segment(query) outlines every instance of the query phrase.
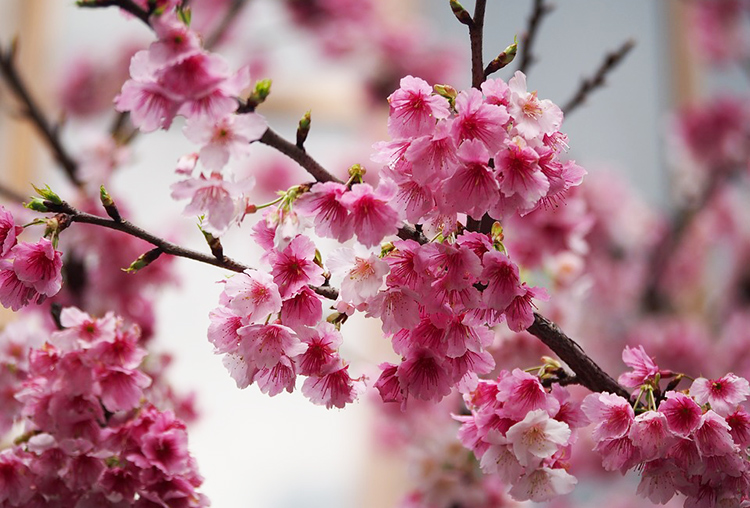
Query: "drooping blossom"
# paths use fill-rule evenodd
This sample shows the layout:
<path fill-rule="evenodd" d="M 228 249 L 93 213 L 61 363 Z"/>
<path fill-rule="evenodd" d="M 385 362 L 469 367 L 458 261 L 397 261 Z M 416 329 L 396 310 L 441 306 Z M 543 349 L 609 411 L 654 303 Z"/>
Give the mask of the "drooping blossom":
<path fill-rule="evenodd" d="M 435 128 L 436 121 L 449 116 L 448 104 L 446 98 L 432 94 L 432 89 L 426 81 L 412 76 L 406 76 L 400 80 L 400 88 L 388 97 L 390 110 L 388 121 L 388 130 L 393 138 L 413 137 L 432 133 Z"/>

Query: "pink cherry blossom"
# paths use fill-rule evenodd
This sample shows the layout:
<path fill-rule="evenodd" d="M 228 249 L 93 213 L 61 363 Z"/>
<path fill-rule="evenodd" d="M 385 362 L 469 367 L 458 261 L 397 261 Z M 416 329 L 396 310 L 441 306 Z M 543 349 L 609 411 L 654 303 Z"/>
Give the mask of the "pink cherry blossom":
<path fill-rule="evenodd" d="M 497 390 L 497 400 L 505 402 L 501 413 L 506 417 L 521 420 L 530 412 L 541 409 L 553 415 L 559 410 L 559 402 L 553 398 L 548 398 L 547 394 L 537 377 L 516 368 L 511 374 L 498 381 Z"/>
<path fill-rule="evenodd" d="M 504 311 L 520 293 L 521 289 L 518 267 L 504 253 L 492 250 L 485 253 L 482 259 L 483 268 L 481 279 L 487 286 L 483 293 L 483 300 L 487 306 L 500 311 Z"/>
<path fill-rule="evenodd" d="M 668 426 L 671 431 L 681 436 L 687 436 L 692 433 L 699 424 L 702 413 L 700 406 L 691 397 L 679 392 L 669 391 L 666 395 L 666 399 L 659 406 L 658 410 L 666 416 Z"/>
<path fill-rule="evenodd" d="M 389 270 L 388 264 L 373 253 L 366 258 L 355 255 L 354 249 L 346 248 L 339 248 L 329 256 L 328 264 L 333 275 L 344 276 L 340 288 L 340 297 L 343 301 L 358 305 L 363 303 L 376 296 L 383 283 L 383 279 Z"/>
<path fill-rule="evenodd" d="M 354 401 L 362 390 L 361 384 L 350 377 L 348 373 L 348 365 L 345 365 L 340 359 L 326 366 L 319 376 L 312 376 L 307 378 L 304 383 L 301 390 L 303 394 L 315 404 L 324 405 L 329 409 L 333 407 L 343 408 L 346 404 Z"/>
<path fill-rule="evenodd" d="M 321 376 L 323 372 L 329 370 L 329 365 L 336 362 L 338 358 L 337 351 L 343 340 L 341 334 L 334 326 L 326 322 L 322 322 L 315 328 L 301 328 L 299 332 L 299 337 L 302 342 L 307 344 L 307 348 L 303 354 L 297 359 L 297 363 L 300 374 L 308 376 Z"/>
<path fill-rule="evenodd" d="M 730 432 L 730 428 L 725 419 L 712 410 L 709 410 L 701 416 L 700 422 L 694 433 L 694 439 L 702 456 L 706 457 L 708 456 L 723 455 L 736 452 L 737 446 L 733 441 Z"/>
<path fill-rule="evenodd" d="M 200 160 L 206 168 L 212 171 L 220 171 L 228 162 L 231 155 L 234 159 L 246 157 L 250 154 L 250 143 L 259 140 L 268 127 L 264 118 L 256 113 L 236 114 L 232 113 L 215 120 L 209 117 L 191 117 L 186 123 L 184 130 L 185 135 L 189 140 L 202 145 L 200 152 Z"/>
<path fill-rule="evenodd" d="M 530 500 L 536 502 L 540 502 L 547 501 L 556 497 L 570 493 L 574 488 L 577 482 L 576 478 L 568 473 L 564 469 L 543 467 L 523 474 L 516 483 L 514 483 L 509 492 L 514 499 L 522 501 Z"/>
<path fill-rule="evenodd" d="M 367 247 L 372 247 L 379 244 L 384 237 L 397 233 L 399 222 L 397 212 L 390 206 L 389 201 L 396 195 L 397 189 L 396 184 L 388 180 L 382 180 L 376 191 L 367 183 L 354 185 L 351 190 L 342 196 L 341 201 L 349 211 L 353 229 L 358 241 Z"/>
<path fill-rule="evenodd" d="M 450 393 L 451 389 L 451 380 L 449 374 L 440 358 L 427 348 L 414 348 L 409 355 L 398 367 L 396 371 L 400 386 L 410 395 L 422 400 L 437 402 Z"/>
<path fill-rule="evenodd" d="M 308 344 L 302 342 L 293 330 L 285 326 L 276 324 L 260 325 L 252 324 L 238 329 L 238 333 L 242 338 L 239 350 L 244 356 L 252 359 L 259 368 L 273 368 L 281 362 L 283 358 L 293 358 L 305 352 Z"/>
<path fill-rule="evenodd" d="M 322 267 L 314 262 L 316 247 L 310 239 L 303 235 L 299 235 L 291 241 L 287 247 L 277 255 L 273 263 L 272 275 L 282 297 L 286 299 L 294 295 L 303 287 L 307 285 L 321 285 L 324 280 Z"/>
<path fill-rule="evenodd" d="M 17 242 L 16 238 L 23 232 L 23 227 L 15 225 L 13 215 L 8 210 L 1 206 L 0 207 L 0 258 L 6 257 Z"/>
<path fill-rule="evenodd" d="M 334 182 L 325 182 L 313 185 L 309 192 L 302 195 L 295 203 L 297 210 L 307 214 L 314 215 L 315 230 L 318 235 L 336 239 L 340 242 L 344 242 L 354 235 L 353 224 L 349 217 L 348 211 L 342 202 L 342 198 L 347 189 L 345 185 Z"/>
<path fill-rule="evenodd" d="M 652 358 L 647 355 L 643 347 L 633 348 L 625 346 L 622 355 L 623 362 L 627 365 L 631 367 L 634 371 L 624 373 L 618 378 L 618 382 L 624 386 L 633 388 L 641 386 L 654 378 L 660 371 L 658 367 L 654 362 Z"/>
<path fill-rule="evenodd" d="M 585 398 L 582 404 L 582 409 L 586 415 L 592 422 L 596 423 L 593 433 L 593 438 L 597 441 L 601 441 L 607 439 L 617 439 L 627 435 L 633 422 L 635 417 L 633 409 L 627 400 L 618 395 L 607 393 L 598 393 L 596 394 L 591 394 Z"/>
<path fill-rule="evenodd" d="M 642 459 L 645 461 L 653 460 L 662 457 L 673 442 L 674 438 L 668 425 L 666 416 L 662 413 L 655 411 L 647 411 L 636 416 L 632 423 L 628 435 L 634 445 L 640 449 Z"/>
<path fill-rule="evenodd" d="M 473 88 L 459 93 L 455 101 L 455 106 L 458 113 L 452 124 L 452 132 L 458 145 L 465 140 L 479 140 L 492 152 L 497 151 L 502 145 L 504 140 L 507 136 L 505 125 L 511 117 L 505 108 L 506 107 L 484 103 L 482 93 L 478 90 Z"/>
<path fill-rule="evenodd" d="M 489 152 L 483 143 L 477 140 L 467 140 L 462 143 L 457 153 L 461 162 L 457 166 L 454 173 L 446 181 L 443 187 L 443 192 L 446 199 L 445 207 L 449 203 L 453 210 L 464 212 L 471 216 L 480 218 L 490 206 L 494 203 L 499 187 L 495 171 L 488 166 Z"/>
<path fill-rule="evenodd" d="M 733 412 L 740 403 L 747 399 L 750 394 L 750 385 L 746 379 L 737 376 L 730 373 L 718 379 L 710 380 L 701 377 L 695 380 L 690 389 L 690 393 L 695 399 L 697 403 L 702 405 L 708 403 L 714 411 L 720 415 L 725 416 Z"/>
<path fill-rule="evenodd" d="M 62 285 L 62 253 L 56 250 L 49 239 L 43 238 L 35 244 L 21 242 L 12 249 L 11 253 L 14 258 L 13 268 L 19 280 L 32 287 L 39 293 L 46 296 L 52 296 L 58 293 Z"/>
<path fill-rule="evenodd" d="M 567 424 L 551 419 L 546 410 L 541 409 L 528 412 L 522 421 L 515 424 L 507 431 L 506 436 L 520 464 L 527 467 L 535 467 L 540 464 L 542 459 L 548 458 L 555 454 L 559 448 L 566 445 L 571 435 L 571 431 Z"/>
<path fill-rule="evenodd" d="M 369 303 L 367 311 L 367 316 L 381 319 L 383 332 L 387 334 L 393 333 L 401 329 L 411 329 L 418 325 L 420 321 L 419 314 L 419 295 L 408 288 L 393 287 L 384 291 L 380 291 Z"/>
<path fill-rule="evenodd" d="M 525 211 L 531 208 L 549 191 L 550 183 L 538 164 L 539 154 L 521 138 L 516 137 L 509 140 L 495 155 L 495 163 L 501 176 L 500 189 L 506 197 L 515 196 L 523 202 Z"/>
<path fill-rule="evenodd" d="M 301 326 L 312 326 L 321 321 L 323 314 L 323 304 L 320 297 L 309 286 L 304 286 L 294 296 L 283 301 L 280 316 L 282 323 L 296 330 Z"/>
<path fill-rule="evenodd" d="M 271 275 L 254 270 L 247 270 L 246 272 L 232 276 L 226 282 L 223 294 L 228 300 L 228 307 L 251 321 L 265 319 L 267 315 L 278 313 L 281 309 L 281 297 Z"/>
<path fill-rule="evenodd" d="M 528 287 L 524 282 L 520 287 L 517 294 L 511 302 L 506 311 L 506 320 L 509 328 L 514 331 L 519 332 L 528 328 L 534 321 L 533 307 L 532 298 L 545 301 L 549 299 L 549 296 L 545 289 L 537 287 Z"/>
<path fill-rule="evenodd" d="M 162 87 L 152 82 L 140 82 L 128 79 L 123 85 L 122 92 L 115 98 L 116 110 L 122 112 L 129 112 L 134 125 L 144 132 L 151 132 L 160 128 L 165 129 L 169 128 L 179 108 L 180 103 L 172 99 Z"/>
<path fill-rule="evenodd" d="M 23 307 L 31 303 L 39 303 L 45 299 L 45 296 L 38 293 L 35 289 L 19 279 L 13 268 L 13 263 L 5 259 L 0 259 L 0 302 L 4 307 L 9 308 L 14 311 L 18 311 Z"/>
<path fill-rule="evenodd" d="M 227 308 L 222 306 L 212 310 L 209 314 L 210 323 L 207 334 L 209 340 L 214 346 L 215 353 L 235 353 L 238 349 L 240 338 L 237 332 L 238 329 L 243 326 L 242 317 L 232 312 Z"/>
<path fill-rule="evenodd" d="M 514 127 L 518 133 L 528 139 L 537 138 L 544 134 L 551 134 L 559 129 L 563 118 L 563 114 L 559 107 L 549 100 L 539 100 L 535 92 L 527 92 L 526 77 L 521 71 L 516 71 L 514 77 L 510 79 L 508 83 L 510 90 L 510 104 L 508 109 L 514 120 Z"/>
<path fill-rule="evenodd" d="M 397 138 L 415 137 L 432 133 L 435 128 L 436 120 L 449 117 L 448 103 L 446 99 L 438 95 L 433 95 L 431 87 L 426 81 L 409 75 L 401 79 L 399 88 L 388 97 L 388 101 L 390 108 L 388 123 L 388 130 L 392 137 Z"/>
<path fill-rule="evenodd" d="M 172 198 L 177 200 L 188 199 L 192 201 L 184 208 L 183 214 L 193 216 L 206 215 L 206 221 L 205 228 L 218 235 L 224 233 L 231 223 L 244 209 L 244 195 L 254 187 L 255 182 L 253 177 L 236 182 L 226 180 L 220 173 L 212 173 L 208 178 L 200 174 L 198 178 L 188 178 L 172 185 Z"/>

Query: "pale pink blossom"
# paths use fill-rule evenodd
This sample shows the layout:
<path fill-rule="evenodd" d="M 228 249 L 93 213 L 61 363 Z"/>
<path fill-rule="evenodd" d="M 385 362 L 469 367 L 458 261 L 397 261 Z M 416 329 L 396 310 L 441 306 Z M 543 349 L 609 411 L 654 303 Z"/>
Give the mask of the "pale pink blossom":
<path fill-rule="evenodd" d="M 250 143 L 259 140 L 268 127 L 264 118 L 256 113 L 240 114 L 231 113 L 216 120 L 210 117 L 191 117 L 186 123 L 184 129 L 185 136 L 192 142 L 202 145 L 200 152 L 200 160 L 206 168 L 212 171 L 219 171 L 228 163 L 230 156 L 236 159 L 247 157 L 251 151 Z"/>
<path fill-rule="evenodd" d="M 255 270 L 247 270 L 246 272 L 232 276 L 226 282 L 223 294 L 228 300 L 228 307 L 250 321 L 263 320 L 270 314 L 278 313 L 281 309 L 281 297 L 271 275 Z"/>
<path fill-rule="evenodd" d="M 237 332 L 238 329 L 243 326 L 242 317 L 230 311 L 228 308 L 222 306 L 212 310 L 209 314 L 210 324 L 208 330 L 208 339 L 214 346 L 215 353 L 235 353 L 238 349 L 240 338 Z"/>
<path fill-rule="evenodd" d="M 654 379 L 655 375 L 660 372 L 659 368 L 651 357 L 648 356 L 643 347 L 639 345 L 636 349 L 625 345 L 622 355 L 622 359 L 625 364 L 631 367 L 634 371 L 624 373 L 618 378 L 618 382 L 624 386 L 633 388 L 638 387 Z"/>
<path fill-rule="evenodd" d="M 271 368 L 264 368 L 259 370 L 252 379 L 258 383 L 260 390 L 270 396 L 274 396 L 285 390 L 290 393 L 294 390 L 296 377 L 296 373 L 294 363 L 287 356 L 282 356 L 277 364 Z"/>
<path fill-rule="evenodd" d="M 42 295 L 52 296 L 58 293 L 62 285 L 62 253 L 56 250 L 49 239 L 42 238 L 35 244 L 23 242 L 17 244 L 11 251 L 13 258 L 13 269 L 19 280 Z"/>
<path fill-rule="evenodd" d="M 313 403 L 319 405 L 324 405 L 329 409 L 333 407 L 343 408 L 346 404 L 354 401 L 363 388 L 362 383 L 349 377 L 348 367 L 340 359 L 325 367 L 319 376 L 312 376 L 307 378 L 304 383 L 301 390 L 303 394 Z"/>
<path fill-rule="evenodd" d="M 594 440 L 599 441 L 607 439 L 616 439 L 627 435 L 635 418 L 634 411 L 629 402 L 621 396 L 609 393 L 595 393 L 587 396 L 582 403 L 582 409 L 591 422 L 597 423 L 592 433 Z"/>
<path fill-rule="evenodd" d="M 366 302 L 376 296 L 383 283 L 383 278 L 389 273 L 389 267 L 387 263 L 376 255 L 372 254 L 365 258 L 356 255 L 354 250 L 347 248 L 340 248 L 331 253 L 328 260 L 328 265 L 332 273 L 337 276 L 344 276 L 340 288 L 340 297 L 343 301 L 358 305 Z"/>
<path fill-rule="evenodd" d="M 120 93 L 115 100 L 115 107 L 118 112 L 129 112 L 133 124 L 143 132 L 151 132 L 160 128 L 165 129 L 169 128 L 180 106 L 180 102 L 173 100 L 163 88 L 154 82 L 139 82 L 131 79 L 125 82 Z"/>
<path fill-rule="evenodd" d="M 480 461 L 480 467 L 485 474 L 497 474 L 503 482 L 511 485 L 515 483 L 521 475 L 524 469 L 518 460 L 511 445 L 499 432 L 489 434 L 495 436 L 490 445 L 482 455 Z"/>
<path fill-rule="evenodd" d="M 606 471 L 611 471 L 618 470 L 624 474 L 629 469 L 635 466 L 642 461 L 639 448 L 635 446 L 628 436 L 624 436 L 619 438 L 602 440 L 597 443 L 594 449 L 602 456 L 602 465 Z"/>
<path fill-rule="evenodd" d="M 539 100 L 535 92 L 527 92 L 526 77 L 521 71 L 516 71 L 514 77 L 510 79 L 508 83 L 510 90 L 510 104 L 508 109 L 514 121 L 514 127 L 518 133 L 528 139 L 533 139 L 545 134 L 549 135 L 558 130 L 563 120 L 563 114 L 559 107 L 549 100 Z"/>
<path fill-rule="evenodd" d="M 430 86 L 426 81 L 409 75 L 401 79 L 400 88 L 393 92 L 388 98 L 390 109 L 388 121 L 388 132 L 394 138 L 402 138 L 415 137 L 432 133 L 435 128 L 436 121 L 449 116 L 448 102 L 444 97 L 433 94 Z"/>
<path fill-rule="evenodd" d="M 729 454 L 734 453 L 739 449 L 733 441 L 730 432 L 730 428 L 725 419 L 712 410 L 709 410 L 701 416 L 700 422 L 693 435 L 699 451 L 703 457 Z"/>
<path fill-rule="evenodd" d="M 256 365 L 261 368 L 272 368 L 281 362 L 283 358 L 293 358 L 305 352 L 307 348 L 307 344 L 301 341 L 293 329 L 277 324 L 258 325 L 253 324 L 240 327 L 237 332 L 241 338 L 239 350 L 245 357 L 251 358 Z"/>
<path fill-rule="evenodd" d="M 201 175 L 197 178 L 191 178 L 172 184 L 172 198 L 177 200 L 190 199 L 190 203 L 185 207 L 183 214 L 191 216 L 206 215 L 206 222 L 204 228 L 218 235 L 224 233 L 231 223 L 244 209 L 244 197 L 254 186 L 254 178 L 251 177 L 237 182 L 226 180 L 220 173 L 213 173 L 208 177 Z"/>
<path fill-rule="evenodd" d="M 678 482 L 681 478 L 682 474 L 674 463 L 668 460 L 654 460 L 645 463 L 640 482 L 637 489 L 637 494 L 648 499 L 653 503 L 661 504 L 665 504 L 676 494 L 678 487 Z"/>
<path fill-rule="evenodd" d="M 506 434 L 507 441 L 512 445 L 513 451 L 521 465 L 528 467 L 537 467 L 543 459 L 552 457 L 559 449 L 567 444 L 571 435 L 571 431 L 567 424 L 551 419 L 547 411 L 543 409 L 537 409 L 526 414 L 524 419 L 510 427 Z"/>
<path fill-rule="evenodd" d="M 338 359 L 338 355 L 337 351 L 343 340 L 341 334 L 334 326 L 326 322 L 320 323 L 316 328 L 302 327 L 298 332 L 300 340 L 308 346 L 303 354 L 296 359 L 300 374 L 308 376 L 321 376 L 323 372 L 329 370 L 328 367 Z"/>
<path fill-rule="evenodd" d="M 100 397 L 104 406 L 108 411 L 113 412 L 130 410 L 138 407 L 143 396 L 143 390 L 149 386 L 152 380 L 140 371 L 119 367 L 107 367 L 98 377 L 98 383 L 101 390 Z"/>
<path fill-rule="evenodd" d="M 415 292 L 405 287 L 392 287 L 380 292 L 368 303 L 367 316 L 379 318 L 382 322 L 382 329 L 384 333 L 389 334 L 393 333 L 401 329 L 411 329 L 417 326 L 420 322 L 419 313 L 419 295 Z"/>
<path fill-rule="evenodd" d="M 675 439 L 668 425 L 666 416 L 663 413 L 655 411 L 647 411 L 636 416 L 632 423 L 628 435 L 635 446 L 639 447 L 643 461 L 647 461 L 663 457 L 666 451 L 671 445 Z"/>
<path fill-rule="evenodd" d="M 177 16 L 175 11 L 168 11 L 163 14 L 152 19 L 151 24 L 159 40 L 152 43 L 149 48 L 149 58 L 156 66 L 167 66 L 200 51 L 201 43 L 198 34 L 183 23 Z"/>
<path fill-rule="evenodd" d="M 504 417 L 522 420 L 529 412 L 541 409 L 550 414 L 555 414 L 559 408 L 559 402 L 555 399 L 547 396 L 547 393 L 537 377 L 517 368 L 498 382 L 496 399 L 504 403 L 502 411 Z"/>
<path fill-rule="evenodd" d="M 543 467 L 542 468 L 526 472 L 514 483 L 510 490 L 510 495 L 515 499 L 521 501 L 530 500 L 536 502 L 540 502 L 547 501 L 556 497 L 572 492 L 577 482 L 576 478 L 563 469 Z"/>
<path fill-rule="evenodd" d="M 419 184 L 433 185 L 437 179 L 445 178 L 452 174 L 458 162 L 456 142 L 450 132 L 451 124 L 449 120 L 438 122 L 434 135 L 419 137 L 411 141 L 402 156 L 411 163 L 412 178 Z"/>
<path fill-rule="evenodd" d="M 746 379 L 730 373 L 718 379 L 709 380 L 701 377 L 695 380 L 690 389 L 690 395 L 694 397 L 697 403 L 702 405 L 708 403 L 714 411 L 720 415 L 725 416 L 733 412 L 741 402 L 747 399 L 750 394 L 750 385 Z"/>

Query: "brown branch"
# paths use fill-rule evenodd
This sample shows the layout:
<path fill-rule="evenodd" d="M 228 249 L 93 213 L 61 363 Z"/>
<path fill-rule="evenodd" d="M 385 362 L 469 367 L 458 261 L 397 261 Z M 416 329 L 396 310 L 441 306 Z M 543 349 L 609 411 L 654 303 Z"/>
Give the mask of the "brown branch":
<path fill-rule="evenodd" d="M 82 0 L 77 3 L 78 7 L 91 8 L 103 8 L 113 6 L 118 7 L 124 11 L 129 13 L 146 24 L 150 26 L 149 18 L 151 14 L 151 12 L 144 10 L 134 2 L 131 0 L 96 0 L 90 1 Z"/>
<path fill-rule="evenodd" d="M 26 83 L 20 75 L 15 63 L 15 55 L 16 51 L 15 44 L 6 50 L 0 47 L 0 73 L 11 91 L 23 107 L 23 113 L 31 122 L 50 149 L 55 159 L 61 166 L 72 183 L 78 186 L 82 185 L 77 173 L 77 163 L 61 143 L 59 136 L 59 125 L 50 123 L 44 116 L 40 107 L 37 102 L 32 96 Z"/>
<path fill-rule="evenodd" d="M 242 272 L 250 267 L 224 256 L 220 259 L 212 255 L 185 248 L 161 238 L 125 220 L 119 222 L 114 220 L 80 211 L 63 201 L 59 206 L 47 201 L 43 202 L 50 212 L 66 214 L 72 222 L 90 224 L 122 232 L 141 239 L 159 248 L 164 253 L 174 256 L 186 258 L 237 272 Z"/>
<path fill-rule="evenodd" d="M 576 375 L 576 381 L 590 390 L 597 392 L 610 392 L 629 399 L 630 395 L 626 389 L 621 386 L 592 360 L 575 341 L 569 338 L 557 325 L 538 313 L 534 313 L 534 323 L 528 328 L 529 332 L 537 337 L 565 362 Z"/>
<path fill-rule="evenodd" d="M 207 37 L 204 42 L 204 48 L 211 50 L 215 45 L 219 43 L 221 39 L 225 34 L 242 10 L 247 4 L 249 0 L 232 0 L 216 29 L 209 35 Z"/>
<path fill-rule="evenodd" d="M 605 84 L 605 78 L 625 57 L 635 46 L 635 41 L 632 39 L 627 40 L 616 50 L 607 54 L 604 60 L 592 77 L 584 79 L 579 88 L 572 98 L 561 108 L 566 116 L 583 104 L 591 93 Z"/>
<path fill-rule="evenodd" d="M 268 128 L 259 141 L 262 143 L 272 147 L 296 162 L 308 172 L 318 182 L 333 182 L 344 183 L 328 171 L 314 159 L 304 150 L 283 138 L 270 128 Z"/>
<path fill-rule="evenodd" d="M 539 27 L 544 17 L 551 12 L 554 8 L 551 3 L 546 3 L 545 0 L 534 0 L 534 4 L 533 9 L 528 21 L 527 28 L 522 37 L 520 46 L 521 52 L 518 70 L 527 75 L 530 67 L 536 62 L 536 58 L 533 53 L 533 46 L 536 40 L 537 35 L 539 31 Z"/>
<path fill-rule="evenodd" d="M 485 76 L 483 60 L 483 32 L 486 7 L 486 0 L 476 0 L 475 9 L 471 25 L 469 25 L 469 31 L 471 51 L 472 83 L 472 87 L 479 89 L 485 80 Z"/>

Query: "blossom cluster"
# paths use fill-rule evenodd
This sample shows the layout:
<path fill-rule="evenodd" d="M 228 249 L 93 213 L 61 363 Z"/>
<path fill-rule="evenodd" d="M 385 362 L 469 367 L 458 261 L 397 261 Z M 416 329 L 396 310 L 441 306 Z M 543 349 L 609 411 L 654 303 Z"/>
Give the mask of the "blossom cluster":
<path fill-rule="evenodd" d="M 244 67 L 234 74 L 230 73 L 228 63 L 219 55 L 205 50 L 197 33 L 191 29 L 177 11 L 171 10 L 149 18 L 158 39 L 146 49 L 133 55 L 130 66 L 130 79 L 126 81 L 115 101 L 118 111 L 129 112 L 135 126 L 144 132 L 169 128 L 176 115 L 187 117 L 184 133 L 188 139 L 201 145 L 200 153 L 186 157 L 178 168 L 178 173 L 186 178 L 173 186 L 173 198 L 192 200 L 185 211 L 192 215 L 206 214 L 207 225 L 214 233 L 223 233 L 237 214 L 244 211 L 244 201 L 240 197 L 254 185 L 252 179 L 234 183 L 231 175 L 223 171 L 231 156 L 240 157 L 247 155 L 250 143 L 259 139 L 267 128 L 265 120 L 257 113 L 235 114 L 239 104 L 237 98 L 250 84 L 249 68 Z M 198 160 L 202 163 L 204 171 L 194 171 Z"/>
<path fill-rule="evenodd" d="M 42 238 L 35 243 L 18 242 L 17 238 L 23 231 L 23 227 L 16 225 L 10 212 L 0 205 L 0 304 L 15 311 L 32 303 L 39 303 L 58 293 L 62 285 L 62 255 L 48 238 Z"/>
<path fill-rule="evenodd" d="M 458 435 L 464 446 L 472 450 L 485 473 L 498 475 L 505 483 L 511 485 L 510 495 L 520 501 L 531 500 L 537 502 L 548 500 L 571 492 L 577 480 L 567 472 L 567 462 L 570 457 L 570 447 L 575 440 L 575 429 L 587 425 L 588 421 L 577 404 L 570 400 L 567 390 L 557 385 L 549 391 L 542 386 L 539 377 L 516 368 L 511 372 L 503 370 L 495 380 L 480 381 L 476 389 L 465 396 L 466 403 L 471 412 L 471 416 L 455 416 L 463 423 Z"/>
<path fill-rule="evenodd" d="M 720 506 L 739 506 L 748 499 L 750 464 L 747 453 L 750 442 L 750 416 L 741 405 L 750 394 L 750 385 L 747 380 L 730 373 L 718 379 L 697 378 L 686 392 L 669 390 L 661 396 L 655 395 L 660 377 L 672 374 L 659 368 L 641 347 L 637 349 L 626 348 L 622 358 L 634 369 L 620 377 L 620 384 L 641 389 L 639 399 L 645 399 L 645 404 L 633 407 L 629 401 L 618 395 L 607 393 L 590 394 L 583 402 L 582 409 L 595 426 L 593 430 L 596 451 L 601 455 L 604 469 L 624 472 L 637 467 L 643 472 L 637 492 L 655 503 L 665 504 L 678 492 L 686 496 L 685 507 Z"/>
<path fill-rule="evenodd" d="M 112 314 L 96 319 L 75 308 L 65 308 L 60 315 L 61 330 L 53 333 L 41 347 L 29 350 L 27 375 L 16 395 L 26 430 L 13 447 L 0 451 L 0 505 L 5 506 L 174 506 L 189 507 L 208 506 L 208 500 L 196 490 L 203 482 L 187 449 L 187 435 L 184 423 L 170 411 L 161 411 L 146 399 L 144 391 L 152 382 L 139 368 L 146 351 L 138 346 L 139 329 L 125 324 Z"/>

